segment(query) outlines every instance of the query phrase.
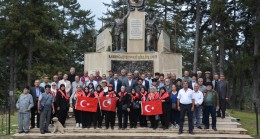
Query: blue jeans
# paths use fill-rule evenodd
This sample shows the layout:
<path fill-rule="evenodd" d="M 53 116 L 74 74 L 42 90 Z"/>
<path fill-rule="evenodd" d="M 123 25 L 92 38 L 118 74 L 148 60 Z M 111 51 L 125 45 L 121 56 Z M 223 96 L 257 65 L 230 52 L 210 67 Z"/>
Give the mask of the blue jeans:
<path fill-rule="evenodd" d="M 196 117 L 197 127 L 199 127 L 201 126 L 201 118 L 200 117 L 202 110 L 201 106 L 198 107 L 194 106 L 193 116 L 192 121 L 192 127 L 194 127 L 194 121 L 196 120 L 194 120 Z"/>
<path fill-rule="evenodd" d="M 206 106 L 204 107 L 205 111 L 205 127 L 207 127 L 208 129 L 209 125 L 209 114 L 211 114 L 212 120 L 212 128 L 216 128 L 216 108 L 213 106 Z"/>

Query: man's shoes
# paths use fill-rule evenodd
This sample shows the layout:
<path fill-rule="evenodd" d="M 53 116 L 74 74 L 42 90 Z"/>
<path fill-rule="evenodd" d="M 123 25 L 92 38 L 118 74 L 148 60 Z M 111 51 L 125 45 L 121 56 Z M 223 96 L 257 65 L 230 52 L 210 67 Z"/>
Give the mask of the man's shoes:
<path fill-rule="evenodd" d="M 30 132 L 28 131 L 23 132 L 26 133 L 26 134 Z"/>
<path fill-rule="evenodd" d="M 192 131 L 190 131 L 189 134 L 194 135 L 194 132 Z"/>
<path fill-rule="evenodd" d="M 204 129 L 209 129 L 209 127 L 205 127 Z"/>
<path fill-rule="evenodd" d="M 106 130 L 110 128 L 108 127 L 106 127 Z"/>
<path fill-rule="evenodd" d="M 101 129 L 103 127 L 99 126 L 97 127 Z"/>
<path fill-rule="evenodd" d="M 122 130 L 125 130 L 125 128 L 122 128 Z"/>
<path fill-rule="evenodd" d="M 222 116 L 221 119 L 222 119 L 226 118 Z"/>
<path fill-rule="evenodd" d="M 43 131 L 41 131 L 41 134 L 45 134 L 45 132 Z"/>
<path fill-rule="evenodd" d="M 213 131 L 217 131 L 217 128 L 215 127 L 211 129 L 215 130 Z"/>
<path fill-rule="evenodd" d="M 200 126 L 196 127 L 199 129 L 202 129 L 202 127 Z"/>
<path fill-rule="evenodd" d="M 31 126 L 30 129 L 36 128 L 35 127 L 35 126 Z"/>
<path fill-rule="evenodd" d="M 179 135 L 183 133 L 183 131 L 179 131 L 178 133 Z"/>
<path fill-rule="evenodd" d="M 24 133 L 24 131 L 20 131 L 18 132 L 19 134 Z"/>
<path fill-rule="evenodd" d="M 118 130 L 121 130 L 123 128 L 119 127 Z"/>
<path fill-rule="evenodd" d="M 46 133 L 51 133 L 49 130 L 47 131 L 44 132 Z"/>
<path fill-rule="evenodd" d="M 135 128 L 137 128 L 137 126 L 132 127 Z"/>
<path fill-rule="evenodd" d="M 111 127 L 112 130 L 114 130 L 114 127 Z"/>

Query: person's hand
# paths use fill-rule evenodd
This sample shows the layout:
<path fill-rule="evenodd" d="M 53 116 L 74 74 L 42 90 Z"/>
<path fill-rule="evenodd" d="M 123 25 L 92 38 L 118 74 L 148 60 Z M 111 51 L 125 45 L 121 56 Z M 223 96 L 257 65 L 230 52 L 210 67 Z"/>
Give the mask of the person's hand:
<path fill-rule="evenodd" d="M 73 108 L 73 106 L 74 105 L 70 104 L 70 107 Z"/>
<path fill-rule="evenodd" d="M 230 98 L 226 98 L 226 101 L 230 100 L 228 99 Z"/>
<path fill-rule="evenodd" d="M 53 115 L 55 112 L 54 108 L 52 111 Z"/>
<path fill-rule="evenodd" d="M 194 111 L 194 106 L 192 106 L 191 111 Z"/>
<path fill-rule="evenodd" d="M 40 110 L 38 108 L 38 113 L 40 113 Z"/>
<path fill-rule="evenodd" d="M 217 106 L 216 108 L 217 112 L 219 110 L 219 106 Z"/>
<path fill-rule="evenodd" d="M 178 106 L 178 111 L 180 111 L 180 106 Z"/>
<path fill-rule="evenodd" d="M 127 108 L 127 111 L 130 112 L 130 108 Z"/>
<path fill-rule="evenodd" d="M 57 110 L 60 110 L 60 107 L 57 107 Z"/>
<path fill-rule="evenodd" d="M 160 100 L 163 102 L 165 102 L 165 100 Z"/>

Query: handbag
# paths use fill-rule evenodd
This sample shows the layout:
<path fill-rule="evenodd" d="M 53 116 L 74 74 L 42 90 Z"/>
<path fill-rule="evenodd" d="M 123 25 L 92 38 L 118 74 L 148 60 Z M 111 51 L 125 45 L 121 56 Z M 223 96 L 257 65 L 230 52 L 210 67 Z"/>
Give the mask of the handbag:
<path fill-rule="evenodd" d="M 126 111 L 128 107 L 127 108 L 127 104 L 123 104 L 125 105 L 122 105 L 122 110 L 125 111 Z"/>
<path fill-rule="evenodd" d="M 172 109 L 175 110 L 177 109 L 177 104 L 176 103 L 172 103 Z"/>
<path fill-rule="evenodd" d="M 140 109 L 140 105 L 139 102 L 134 102 L 136 101 L 132 102 L 132 105 L 133 109 Z"/>

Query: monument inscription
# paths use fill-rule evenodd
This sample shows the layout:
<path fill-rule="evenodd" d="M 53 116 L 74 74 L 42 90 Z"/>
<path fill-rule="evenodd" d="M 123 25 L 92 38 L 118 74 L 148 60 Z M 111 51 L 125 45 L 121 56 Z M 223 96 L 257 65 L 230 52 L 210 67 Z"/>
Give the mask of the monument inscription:
<path fill-rule="evenodd" d="M 130 19 L 130 35 L 129 33 L 130 37 L 128 38 L 133 39 L 143 39 L 143 20 L 141 19 Z"/>
<path fill-rule="evenodd" d="M 128 72 L 132 72 L 132 73 L 136 70 L 137 70 L 141 73 L 145 73 L 149 72 L 154 73 L 154 62 L 152 60 L 144 61 L 122 61 L 112 60 L 111 63 L 111 69 L 116 73 L 120 73 L 121 70 L 124 69 Z"/>

